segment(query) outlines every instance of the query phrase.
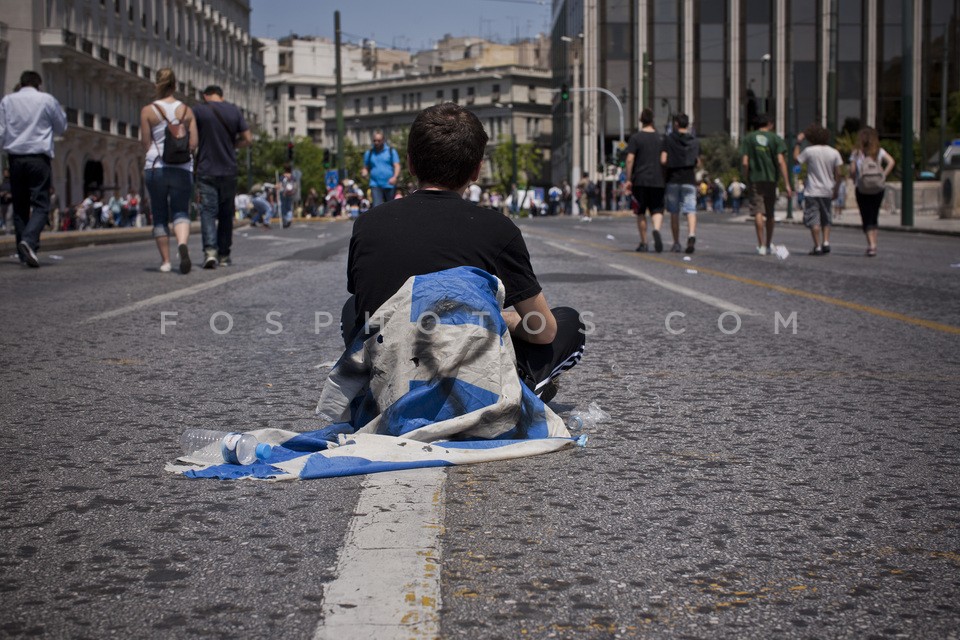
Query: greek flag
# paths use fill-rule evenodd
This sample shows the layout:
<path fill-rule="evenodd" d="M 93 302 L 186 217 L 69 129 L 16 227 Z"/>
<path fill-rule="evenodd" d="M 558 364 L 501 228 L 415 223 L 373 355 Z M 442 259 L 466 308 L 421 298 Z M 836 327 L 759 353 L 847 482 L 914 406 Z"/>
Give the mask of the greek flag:
<path fill-rule="evenodd" d="M 316 408 L 327 427 L 302 433 L 271 429 L 250 431 L 263 445 L 259 461 L 247 466 L 227 464 L 209 466 L 173 464 L 167 468 L 194 478 L 248 478 L 277 480 L 323 478 L 416 468 L 468 464 L 548 453 L 585 443 L 585 436 L 573 439 L 561 419 L 519 380 L 512 341 L 501 313 L 505 289 L 497 278 L 478 268 L 462 267 L 410 278 L 377 312 L 331 370 Z"/>

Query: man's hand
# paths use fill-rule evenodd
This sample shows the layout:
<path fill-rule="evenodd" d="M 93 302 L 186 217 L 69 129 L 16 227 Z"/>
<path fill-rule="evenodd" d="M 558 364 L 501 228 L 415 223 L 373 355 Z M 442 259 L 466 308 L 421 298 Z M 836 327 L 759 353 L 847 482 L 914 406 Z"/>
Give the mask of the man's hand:
<path fill-rule="evenodd" d="M 391 176 L 393 177 L 389 178 L 388 183 L 395 186 L 397 182 L 397 177 L 395 176 Z"/>

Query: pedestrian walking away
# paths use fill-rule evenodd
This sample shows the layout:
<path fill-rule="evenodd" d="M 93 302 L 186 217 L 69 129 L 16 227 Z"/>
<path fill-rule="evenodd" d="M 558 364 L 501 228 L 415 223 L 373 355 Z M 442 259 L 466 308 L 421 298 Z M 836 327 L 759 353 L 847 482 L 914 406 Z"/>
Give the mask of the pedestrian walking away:
<path fill-rule="evenodd" d="M 52 96 L 40 91 L 42 77 L 34 71 L 24 71 L 21 75 L 18 90 L 4 97 L 0 103 L 0 138 L 4 150 L 8 154 L 10 178 L 10 196 L 12 203 L 18 257 L 21 263 L 34 268 L 41 266 L 37 254 L 40 247 L 40 235 L 47 222 L 50 209 L 51 171 L 51 159 L 54 154 L 54 136 L 63 134 L 67 127 L 66 115 L 58 101 Z"/>
<path fill-rule="evenodd" d="M 584 325 L 576 311 L 567 307 L 550 309 L 530 262 L 529 254 L 521 232 L 510 218 L 475 206 L 460 197 L 469 183 L 478 179 L 488 138 L 480 121 L 473 113 L 454 103 L 443 103 L 421 111 L 409 132 L 408 153 L 410 170 L 419 181 L 419 189 L 405 198 L 376 207 L 355 222 L 349 247 L 347 289 L 353 296 L 344 307 L 342 318 L 345 344 L 349 344 L 379 308 L 411 277 L 463 266 L 476 267 L 498 277 L 505 287 L 505 296 L 503 318 L 512 337 L 521 379 L 546 402 L 556 391 L 555 378 L 580 361 L 584 343 Z"/>
<path fill-rule="evenodd" d="M 764 114 L 757 117 L 758 129 L 745 136 L 740 147 L 742 178 L 749 184 L 750 194 L 750 206 L 755 218 L 755 225 L 757 237 L 757 253 L 761 255 L 771 255 L 772 241 L 775 223 L 775 207 L 777 195 L 778 168 L 784 182 L 787 198 L 793 197 L 785 159 L 786 145 L 782 138 L 773 131 L 774 124 L 773 119 Z"/>
<path fill-rule="evenodd" d="M 661 230 L 663 216 L 665 187 L 664 172 L 660 159 L 663 142 L 662 137 L 653 126 L 654 116 L 652 109 L 646 108 L 641 111 L 640 121 L 641 129 L 630 137 L 626 151 L 625 174 L 627 178 L 624 187 L 635 203 L 634 212 L 637 217 L 637 223 L 640 241 L 635 251 L 643 252 L 647 251 L 646 231 L 647 227 L 646 214 L 649 210 L 653 229 L 652 233 L 655 252 L 660 253 L 663 249 Z"/>
<path fill-rule="evenodd" d="M 198 142 L 197 124 L 192 109 L 173 96 L 177 83 L 174 72 L 168 68 L 161 68 L 156 75 L 156 100 L 142 108 L 140 116 L 141 141 L 146 154 L 144 175 L 153 219 L 153 232 L 161 257 L 160 272 L 171 272 L 169 241 L 171 221 L 177 242 L 181 274 L 189 273 L 191 266 L 188 245 L 190 226 L 189 206 L 193 183 L 193 154 Z"/>
<path fill-rule="evenodd" d="M 294 205 L 299 189 L 298 179 L 293 172 L 292 166 L 289 162 L 284 164 L 283 171 L 276 186 L 276 192 L 279 196 L 281 220 L 283 228 L 288 228 L 292 223 L 294 209 Z"/>
<path fill-rule="evenodd" d="M 680 215 L 686 216 L 688 224 L 688 238 L 685 253 L 694 254 L 696 239 L 697 185 L 695 170 L 701 165 L 699 141 L 689 133 L 689 117 L 683 113 L 677 113 L 673 119 L 673 130 L 664 139 L 659 161 L 665 169 L 665 207 L 671 215 L 671 228 L 674 242 L 671 250 L 677 253 L 681 252 L 679 222 Z"/>
<path fill-rule="evenodd" d="M 204 102 L 194 107 L 198 137 L 196 160 L 197 189 L 200 201 L 201 232 L 204 255 L 203 268 L 208 269 L 230 265 L 233 228 L 236 206 L 237 184 L 237 170 L 236 149 L 249 146 L 252 142 L 252 135 L 239 108 L 230 102 L 224 101 L 222 88 L 216 85 L 209 85 L 202 93 Z"/>
<path fill-rule="evenodd" d="M 373 135 L 371 148 L 364 153 L 363 160 L 362 176 L 369 179 L 372 198 L 372 207 L 376 207 L 385 202 L 393 200 L 401 169 L 399 157 L 396 150 L 385 143 L 383 130 L 376 130 Z"/>
<path fill-rule="evenodd" d="M 832 223 L 832 201 L 836 199 L 841 181 L 840 171 L 843 161 L 838 151 L 828 144 L 830 136 L 829 131 L 814 122 L 805 131 L 797 136 L 797 144 L 794 149 L 794 158 L 801 165 L 806 165 L 807 173 L 803 203 L 803 215 L 804 225 L 810 229 L 813 238 L 814 246 L 809 255 L 824 255 L 830 253 L 830 230 Z M 804 142 L 808 143 L 801 151 L 801 146 Z"/>
<path fill-rule="evenodd" d="M 874 128 L 866 127 L 858 132 L 857 145 L 850 157 L 850 173 L 855 185 L 855 195 L 862 221 L 862 228 L 867 240 L 866 257 L 873 257 L 877 255 L 878 245 L 878 218 L 886 187 L 886 180 L 896 164 L 894 159 L 880 147 L 878 133 Z"/>

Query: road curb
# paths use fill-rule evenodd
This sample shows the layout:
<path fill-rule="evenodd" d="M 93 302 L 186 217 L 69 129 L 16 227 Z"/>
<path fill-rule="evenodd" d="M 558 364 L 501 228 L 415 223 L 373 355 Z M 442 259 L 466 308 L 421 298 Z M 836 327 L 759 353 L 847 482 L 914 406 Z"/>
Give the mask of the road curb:
<path fill-rule="evenodd" d="M 111 229 L 98 229 L 81 231 L 45 232 L 41 233 L 41 249 L 45 252 L 68 249 L 86 246 L 115 244 L 148 240 L 153 238 L 152 227 L 142 227 Z M 16 252 L 16 241 L 13 234 L 0 237 L 0 254 Z M 341 217 L 335 218 L 322 217 L 295 219 L 294 223 L 330 223 L 339 221 Z M 234 222 L 234 230 L 249 228 L 248 220 Z M 199 234 L 201 230 L 200 222 L 193 221 L 191 225 L 191 234 Z"/>

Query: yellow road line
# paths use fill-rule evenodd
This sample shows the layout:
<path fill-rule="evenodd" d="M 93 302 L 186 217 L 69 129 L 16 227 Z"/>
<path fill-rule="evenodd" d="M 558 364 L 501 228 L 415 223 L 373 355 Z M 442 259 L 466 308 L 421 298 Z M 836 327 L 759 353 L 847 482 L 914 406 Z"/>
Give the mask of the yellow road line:
<path fill-rule="evenodd" d="M 696 268 L 698 272 L 753 286 L 849 309 L 949 334 L 960 335 L 960 327 L 914 317 L 833 297 L 738 276 L 702 266 L 698 264 Z M 691 264 L 656 256 L 629 252 L 629 255 L 642 259 L 685 269 Z M 543 234 L 603 250 L 612 253 L 627 253 L 618 249 L 614 250 L 603 244 L 585 240 L 566 238 L 552 234 Z M 532 235 L 539 235 L 541 231 Z"/>

